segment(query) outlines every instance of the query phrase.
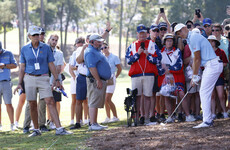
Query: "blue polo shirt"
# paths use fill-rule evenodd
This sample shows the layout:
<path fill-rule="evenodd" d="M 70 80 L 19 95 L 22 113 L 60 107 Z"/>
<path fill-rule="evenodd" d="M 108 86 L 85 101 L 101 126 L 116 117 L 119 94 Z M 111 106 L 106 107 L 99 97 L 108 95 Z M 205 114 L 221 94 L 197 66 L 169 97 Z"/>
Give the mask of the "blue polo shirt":
<path fill-rule="evenodd" d="M 9 64 L 13 64 L 17 65 L 16 61 L 12 53 L 12 52 L 6 50 L 2 50 L 4 51 L 0 54 L 0 63 Z M 5 68 L 1 70 L 0 73 L 0 81 L 5 80 L 9 81 L 11 80 L 10 75 L 11 77 L 10 69 Z"/>
<path fill-rule="evenodd" d="M 87 76 L 92 76 L 89 70 L 89 68 L 94 68 L 94 66 L 97 70 L 100 77 L 101 78 L 102 78 L 106 80 L 110 79 L 111 75 L 111 69 L 109 64 L 106 58 L 101 52 L 101 51 L 95 48 L 91 45 L 89 44 L 88 48 L 85 50 L 84 57 L 85 63 L 88 69 Z"/>
<path fill-rule="evenodd" d="M 25 73 L 36 75 L 43 74 L 48 74 L 48 69 L 49 71 L 48 64 L 48 63 L 53 62 L 55 61 L 53 54 L 51 50 L 51 47 L 44 43 L 40 42 L 39 41 L 39 45 L 37 49 L 34 49 L 36 55 L 38 50 L 39 50 L 38 58 L 36 60 L 36 58 L 33 52 L 32 48 L 33 48 L 31 43 L 28 44 L 22 47 L 21 52 L 20 59 L 20 63 L 24 63 L 25 65 Z M 39 70 L 35 70 L 35 63 L 39 63 L 40 68 Z"/>
<path fill-rule="evenodd" d="M 187 39 L 187 42 L 189 45 L 190 50 L 194 53 L 194 52 L 199 51 L 200 51 L 201 55 L 201 66 L 204 66 L 206 62 L 213 59 L 217 57 L 210 43 L 205 37 L 200 34 L 195 32 L 189 31 Z"/>

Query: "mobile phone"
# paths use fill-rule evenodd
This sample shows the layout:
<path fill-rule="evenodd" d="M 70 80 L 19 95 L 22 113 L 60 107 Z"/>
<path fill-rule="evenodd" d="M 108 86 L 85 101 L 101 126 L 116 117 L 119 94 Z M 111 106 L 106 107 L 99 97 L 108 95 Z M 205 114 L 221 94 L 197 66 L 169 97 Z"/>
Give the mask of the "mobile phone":
<path fill-rule="evenodd" d="M 195 9 L 195 13 L 199 19 L 201 17 L 200 13 L 200 9 Z"/>
<path fill-rule="evenodd" d="M 192 27 L 189 23 L 187 26 L 188 30 L 189 29 Z"/>
<path fill-rule="evenodd" d="M 164 13 L 164 8 L 160 8 L 160 13 Z"/>
<path fill-rule="evenodd" d="M 141 48 L 144 49 L 145 49 L 145 43 L 143 42 L 141 42 Z"/>

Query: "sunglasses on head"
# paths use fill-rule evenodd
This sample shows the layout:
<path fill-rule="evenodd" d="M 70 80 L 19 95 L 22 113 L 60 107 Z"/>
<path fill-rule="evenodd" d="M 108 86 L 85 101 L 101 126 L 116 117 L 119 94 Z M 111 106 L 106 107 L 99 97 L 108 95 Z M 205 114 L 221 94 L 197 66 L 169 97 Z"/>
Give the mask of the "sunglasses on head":
<path fill-rule="evenodd" d="M 167 31 L 167 28 L 160 28 L 160 31 Z"/>
<path fill-rule="evenodd" d="M 101 50 L 109 48 L 106 46 L 104 47 L 102 47 Z"/>
<path fill-rule="evenodd" d="M 155 32 L 159 32 L 159 30 L 157 29 L 151 31 Z"/>
<path fill-rule="evenodd" d="M 31 35 L 34 36 L 39 36 L 39 34 L 33 34 L 35 35 Z"/>
<path fill-rule="evenodd" d="M 204 28 L 210 27 L 210 25 L 205 25 Z"/>
<path fill-rule="evenodd" d="M 214 31 L 218 32 L 221 30 L 218 29 L 214 30 L 213 28 L 212 31 L 212 32 L 216 32 Z"/>
<path fill-rule="evenodd" d="M 225 29 L 227 31 L 229 31 L 230 30 L 230 26 L 226 26 Z"/>

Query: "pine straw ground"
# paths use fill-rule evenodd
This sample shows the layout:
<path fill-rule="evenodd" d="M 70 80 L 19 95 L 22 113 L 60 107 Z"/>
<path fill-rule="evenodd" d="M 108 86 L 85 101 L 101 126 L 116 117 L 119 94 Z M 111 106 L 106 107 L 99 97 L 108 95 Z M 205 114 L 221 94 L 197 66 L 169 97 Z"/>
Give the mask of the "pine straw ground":
<path fill-rule="evenodd" d="M 201 122 L 197 122 L 187 123 L 188 122 L 180 123 L 168 124 L 164 126 L 160 125 L 161 124 L 151 126 L 125 127 L 119 127 L 111 129 L 105 131 L 95 132 L 92 137 L 88 140 L 87 145 L 90 149 L 107 150 L 115 149 L 124 150 L 142 149 L 146 150 L 163 149 L 179 149 L 198 150 L 202 149 L 213 150 L 219 149 L 224 150 L 230 149 L 230 119 L 221 119 L 215 121 L 214 126 L 209 128 L 193 129 L 192 127 Z"/>

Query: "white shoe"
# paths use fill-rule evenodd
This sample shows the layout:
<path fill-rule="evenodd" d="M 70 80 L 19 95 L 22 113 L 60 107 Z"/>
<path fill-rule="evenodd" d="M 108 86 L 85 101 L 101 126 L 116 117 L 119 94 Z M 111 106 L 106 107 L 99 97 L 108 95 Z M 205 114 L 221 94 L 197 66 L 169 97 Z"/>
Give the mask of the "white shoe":
<path fill-rule="evenodd" d="M 83 125 L 83 121 L 81 119 L 80 121 L 80 125 Z"/>
<path fill-rule="evenodd" d="M 100 126 L 105 129 L 109 128 L 107 127 L 109 126 L 105 126 L 98 124 Z"/>
<path fill-rule="evenodd" d="M 2 127 L 3 128 L 1 124 L 0 125 L 0 131 L 2 131 Z"/>
<path fill-rule="evenodd" d="M 113 118 L 109 120 L 109 123 L 117 122 L 120 121 L 119 118 L 118 118 L 114 116 Z"/>
<path fill-rule="evenodd" d="M 192 122 L 196 121 L 196 120 L 193 115 L 189 115 L 187 116 L 186 117 L 186 122 Z"/>
<path fill-rule="evenodd" d="M 87 119 L 83 121 L 83 125 L 87 125 L 89 122 L 89 120 Z"/>
<path fill-rule="evenodd" d="M 74 125 L 74 120 L 71 120 L 70 123 L 70 125 Z"/>
<path fill-rule="evenodd" d="M 174 121 L 172 117 L 168 117 L 166 121 L 164 122 L 169 123 L 173 123 Z"/>
<path fill-rule="evenodd" d="M 11 124 L 11 131 L 13 131 L 17 130 L 16 126 L 13 124 Z"/>
<path fill-rule="evenodd" d="M 51 130 L 56 129 L 56 127 L 53 122 L 50 122 L 49 127 Z"/>
<path fill-rule="evenodd" d="M 216 114 L 212 114 L 212 119 L 215 120 L 216 118 Z"/>
<path fill-rule="evenodd" d="M 198 125 L 193 127 L 194 128 L 200 128 L 209 127 L 213 126 L 213 122 L 209 123 L 205 122 L 202 122 L 202 123 Z"/>
<path fill-rule="evenodd" d="M 14 125 L 15 125 L 17 129 L 19 126 L 19 125 L 17 121 L 15 121 Z"/>
<path fill-rule="evenodd" d="M 111 118 L 106 117 L 105 121 L 101 123 L 109 123 L 110 119 Z"/>
<path fill-rule="evenodd" d="M 89 131 L 96 131 L 103 130 L 105 129 L 101 126 L 98 125 L 100 124 L 95 123 L 90 126 L 89 127 Z"/>
<path fill-rule="evenodd" d="M 228 113 L 226 112 L 223 113 L 224 118 L 229 118 L 228 115 Z"/>

